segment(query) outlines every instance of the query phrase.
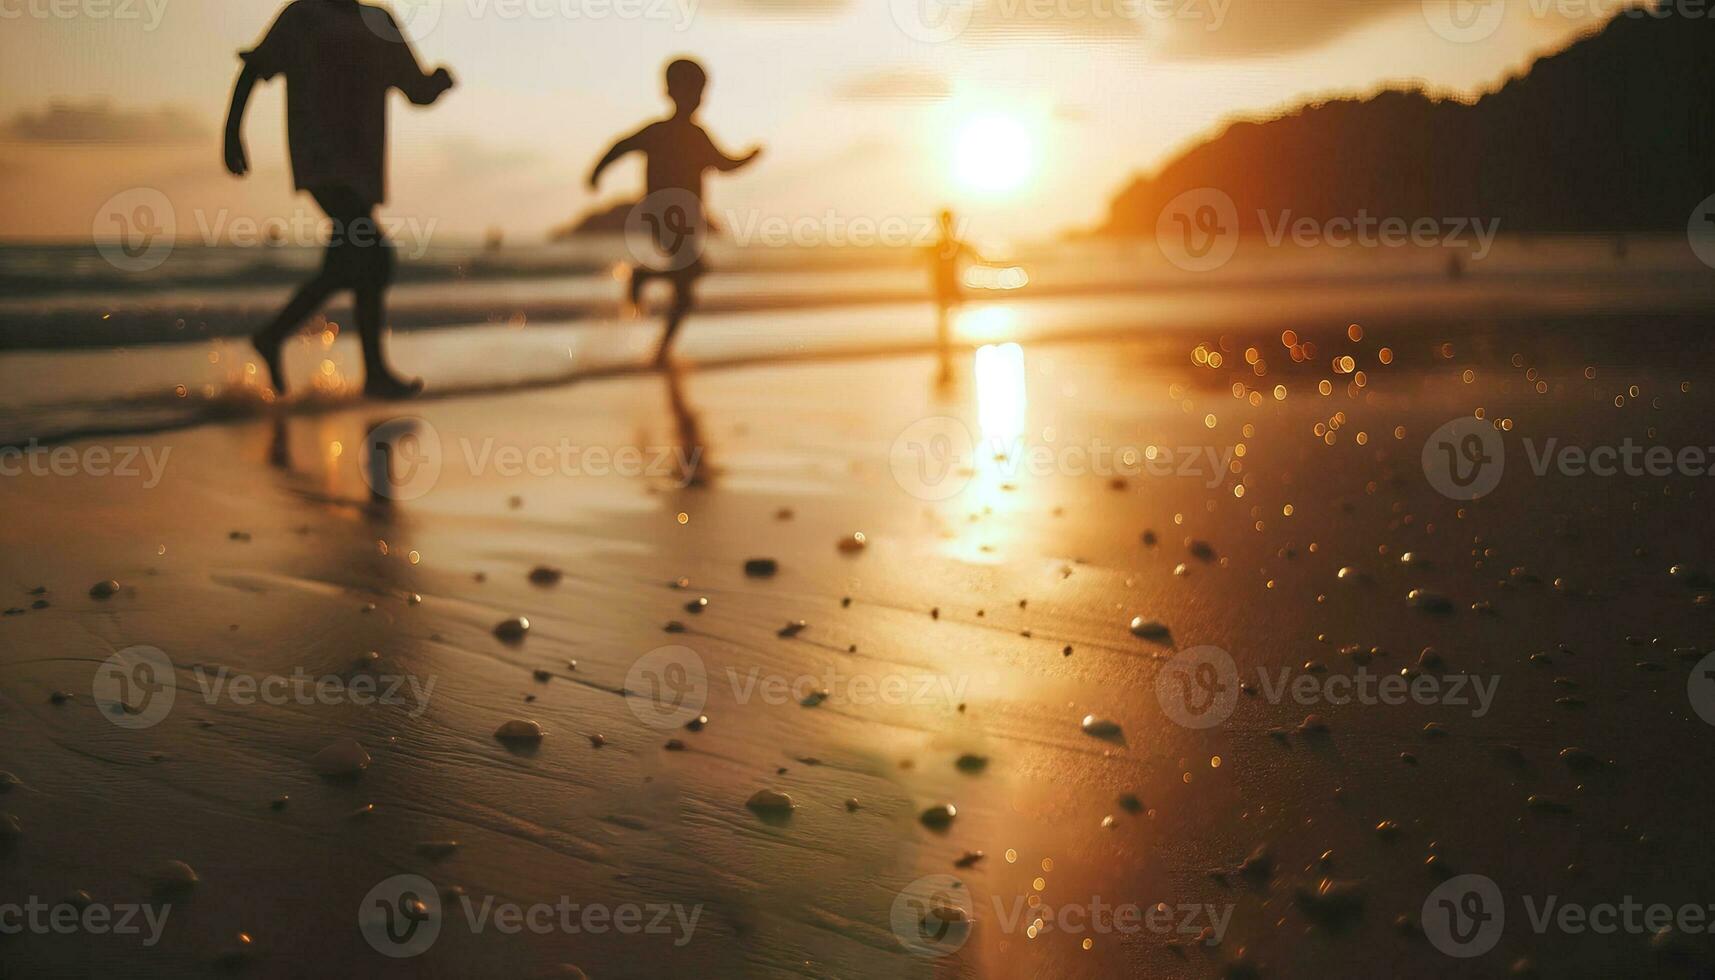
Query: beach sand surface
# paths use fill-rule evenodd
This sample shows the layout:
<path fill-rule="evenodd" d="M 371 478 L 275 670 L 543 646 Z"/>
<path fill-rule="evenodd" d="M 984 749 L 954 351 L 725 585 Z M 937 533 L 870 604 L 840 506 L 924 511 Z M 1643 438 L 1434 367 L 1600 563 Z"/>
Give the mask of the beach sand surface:
<path fill-rule="evenodd" d="M 1715 870 L 1703 826 L 1715 731 L 1698 716 L 1693 671 L 1712 646 L 1704 579 L 1712 543 L 1703 476 L 1535 474 L 1530 461 L 1547 444 L 1707 447 L 1714 386 L 1706 319 L 1642 316 L 1370 321 L 1355 341 L 1344 318 L 1295 327 L 1317 355 L 1295 365 L 1276 322 L 1204 335 L 1069 337 L 963 354 L 950 387 L 923 353 L 779 359 L 390 406 L 359 403 L 70 445 L 165 453 L 158 484 L 140 477 L 37 474 L 0 479 L 0 605 L 23 610 L 0 620 L 0 766 L 18 781 L 0 800 L 22 829 L 0 849 L 0 902 L 88 893 L 96 902 L 171 904 L 158 944 L 134 936 L 0 935 L 3 975 L 528 976 L 575 963 L 591 977 L 912 977 L 1497 976 L 1524 957 L 1546 976 L 1695 975 L 1715 961 L 1706 935 L 1534 931 L 1525 902 L 1708 904 Z M 1426 900 L 1447 875 L 1486 875 L 1506 895 L 1506 929 L 1492 951 L 1469 960 L 1444 956 L 1418 928 Z M 1505 475 L 1482 500 L 1451 500 L 1425 478 L 1423 445 L 1442 424 L 1479 413 L 1506 445 Z M 439 938 L 417 958 L 382 957 L 359 926 L 367 895 L 397 874 L 422 876 L 440 892 Z M 1277 679 L 1396 678 L 1432 646 L 1440 656 L 1423 674 L 1468 678 L 1438 702 L 1369 703 L 1272 691 Z M 1203 729 L 1173 668 L 1177 652 L 1220 648 L 1243 684 L 1227 719 Z M 505 929 L 480 915 L 508 903 L 637 908 L 637 929 Z M 124 715 L 101 697 L 104 661 L 141 645 L 169 663 Z M 340 739 L 357 741 L 374 761 L 355 777 L 325 779 L 311 760 Z M 243 696 L 244 678 L 326 678 L 330 696 Z M 198 883 L 164 897 L 151 879 L 172 859 L 196 869 Z M 937 903 L 965 906 L 972 924 L 909 933 Z M 758 814 L 745 803 L 763 788 L 791 795 L 790 815 Z M 377 431 L 403 471 L 366 480 Z M 353 703 L 366 677 L 400 685 L 388 703 Z M 511 719 L 541 724 L 539 745 L 496 740 Z M 1131 905 L 1144 914 L 1123 929 L 1088 910 Z M 1413 588 L 1445 596 L 1443 612 L 1407 602 Z M 531 628 L 510 644 L 493 629 L 521 615 Z M 1118 724 L 1107 738 L 1080 730 L 1086 714 Z M 939 829 L 918 816 L 945 803 L 958 815 Z M 777 560 L 772 577 L 746 575 L 751 558 Z M 1348 354 L 1365 383 L 1333 369 Z"/>

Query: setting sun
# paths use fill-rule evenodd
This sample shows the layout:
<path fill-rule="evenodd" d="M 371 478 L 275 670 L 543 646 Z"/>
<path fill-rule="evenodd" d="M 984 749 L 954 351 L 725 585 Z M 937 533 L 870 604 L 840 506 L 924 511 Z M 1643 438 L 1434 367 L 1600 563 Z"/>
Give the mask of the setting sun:
<path fill-rule="evenodd" d="M 969 189 L 991 193 L 1010 192 L 1018 189 L 1029 179 L 1037 165 L 1037 145 L 1028 128 L 1016 118 L 1002 114 L 988 114 L 971 119 L 959 129 L 956 139 L 954 158 L 955 173 L 960 183 Z"/>

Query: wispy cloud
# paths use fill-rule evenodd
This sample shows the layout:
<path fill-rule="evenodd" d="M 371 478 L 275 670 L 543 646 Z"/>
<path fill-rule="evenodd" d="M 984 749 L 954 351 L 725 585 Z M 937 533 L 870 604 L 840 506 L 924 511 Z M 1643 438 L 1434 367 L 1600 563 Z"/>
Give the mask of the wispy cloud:
<path fill-rule="evenodd" d="M 836 87 L 835 94 L 840 98 L 853 101 L 941 101 L 951 96 L 952 85 L 944 75 L 933 71 L 910 68 L 899 68 L 871 72 L 849 78 Z"/>
<path fill-rule="evenodd" d="M 116 108 L 106 101 L 86 103 L 54 102 L 44 110 L 20 112 L 0 126 L 0 141 L 51 144 L 166 144 L 185 143 L 208 138 L 208 127 L 183 109 L 165 107 L 149 110 Z"/>

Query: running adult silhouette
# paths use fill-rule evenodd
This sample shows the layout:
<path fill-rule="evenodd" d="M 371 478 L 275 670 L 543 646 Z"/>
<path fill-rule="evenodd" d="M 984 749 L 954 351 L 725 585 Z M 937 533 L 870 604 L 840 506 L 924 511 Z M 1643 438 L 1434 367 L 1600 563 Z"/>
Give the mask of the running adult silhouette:
<path fill-rule="evenodd" d="M 709 169 L 730 173 L 755 161 L 763 151 L 756 147 L 743 157 L 732 157 L 721 151 L 694 117 L 701 106 L 708 81 L 704 68 L 692 59 L 674 60 L 666 69 L 666 93 L 674 105 L 674 114 L 616 142 L 592 169 L 588 182 L 591 189 L 597 188 L 604 170 L 633 151 L 645 154 L 646 192 L 634 215 L 646 226 L 656 250 L 665 259 L 658 268 L 640 262 L 631 269 L 630 298 L 634 306 L 640 305 L 643 290 L 649 279 L 664 278 L 674 287 L 673 300 L 666 317 L 665 332 L 655 360 L 656 367 L 666 367 L 676 333 L 695 304 L 695 282 L 708 271 L 703 254 L 708 225 L 704 204 L 704 176 Z"/>
<path fill-rule="evenodd" d="M 254 346 L 268 366 L 274 390 L 282 396 L 286 390 L 281 344 L 334 293 L 351 288 L 366 368 L 365 395 L 390 399 L 410 397 L 421 391 L 422 381 L 401 379 L 387 365 L 383 351 L 385 294 L 394 271 L 393 247 L 375 219 L 375 210 L 386 198 L 387 97 L 395 87 L 416 105 L 430 105 L 455 85 L 446 67 L 424 74 L 407 39 L 387 10 L 350 0 L 292 0 L 254 50 L 241 53 L 243 67 L 235 84 L 226 127 L 225 162 L 230 173 L 242 177 L 250 170 L 242 132 L 244 116 L 254 84 L 283 74 L 286 78 L 288 138 L 295 188 L 309 193 L 333 223 L 321 272 L 299 289 L 274 320 L 253 337 Z"/>

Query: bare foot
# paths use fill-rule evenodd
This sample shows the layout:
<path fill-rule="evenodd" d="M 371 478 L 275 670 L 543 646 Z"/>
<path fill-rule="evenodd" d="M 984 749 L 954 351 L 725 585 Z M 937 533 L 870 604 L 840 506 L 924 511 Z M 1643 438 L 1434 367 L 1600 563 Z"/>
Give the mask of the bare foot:
<path fill-rule="evenodd" d="M 281 340 L 260 333 L 251 338 L 252 344 L 268 367 L 272 386 L 277 396 L 283 397 L 287 393 L 282 358 Z"/>
<path fill-rule="evenodd" d="M 424 389 L 424 382 L 420 379 L 402 380 L 390 374 L 371 375 L 366 380 L 364 391 L 366 397 L 381 400 L 405 400 L 419 395 Z"/>

